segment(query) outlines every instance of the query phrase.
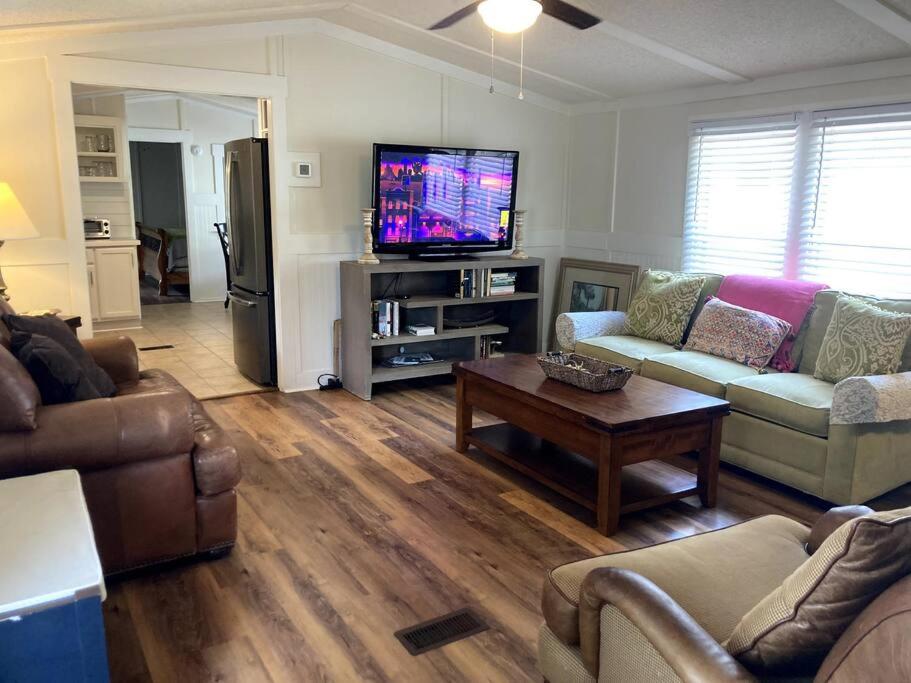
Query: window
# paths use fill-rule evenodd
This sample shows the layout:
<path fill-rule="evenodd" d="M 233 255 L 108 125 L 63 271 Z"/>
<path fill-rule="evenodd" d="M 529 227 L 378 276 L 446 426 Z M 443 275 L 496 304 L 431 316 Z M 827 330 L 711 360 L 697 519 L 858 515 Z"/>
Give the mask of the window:
<path fill-rule="evenodd" d="M 911 297 L 911 105 L 800 113 L 779 117 L 693 124 L 691 130 L 685 218 L 684 269 L 689 271 L 757 274 L 815 280 L 852 292 Z"/>

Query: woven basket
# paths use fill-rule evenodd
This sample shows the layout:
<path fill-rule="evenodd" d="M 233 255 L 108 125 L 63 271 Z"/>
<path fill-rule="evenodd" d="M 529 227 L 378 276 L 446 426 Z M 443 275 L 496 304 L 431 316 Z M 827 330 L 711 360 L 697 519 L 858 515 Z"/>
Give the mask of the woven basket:
<path fill-rule="evenodd" d="M 538 362 L 545 375 L 549 378 L 566 383 L 591 392 L 601 392 L 621 389 L 634 373 L 631 368 L 575 353 L 554 353 L 547 356 L 538 358 Z"/>

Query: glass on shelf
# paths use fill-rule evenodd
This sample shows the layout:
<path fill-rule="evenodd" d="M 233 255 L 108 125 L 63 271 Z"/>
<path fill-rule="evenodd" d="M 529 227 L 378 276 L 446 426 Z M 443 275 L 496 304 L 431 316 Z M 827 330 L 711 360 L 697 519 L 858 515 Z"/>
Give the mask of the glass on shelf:
<path fill-rule="evenodd" d="M 97 152 L 103 152 L 107 153 L 112 151 L 112 140 L 110 135 L 106 133 L 100 133 L 95 136 L 95 144 Z"/>
<path fill-rule="evenodd" d="M 94 177 L 96 174 L 96 169 L 94 164 L 85 164 L 79 166 L 79 175 L 82 177 Z"/>
<path fill-rule="evenodd" d="M 102 162 L 98 164 L 100 172 L 100 175 L 107 177 L 114 177 L 115 175 L 113 162 Z"/>
<path fill-rule="evenodd" d="M 96 139 L 94 135 L 85 135 L 82 139 L 81 150 L 84 152 L 96 152 Z"/>

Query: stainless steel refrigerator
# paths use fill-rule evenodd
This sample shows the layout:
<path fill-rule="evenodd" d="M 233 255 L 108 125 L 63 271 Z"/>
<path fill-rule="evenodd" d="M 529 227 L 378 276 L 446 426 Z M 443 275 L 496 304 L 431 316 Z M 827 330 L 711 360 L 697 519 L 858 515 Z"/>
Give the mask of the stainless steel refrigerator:
<path fill-rule="evenodd" d="M 240 372 L 258 384 L 272 386 L 277 383 L 272 239 L 267 139 L 246 138 L 226 143 L 225 148 L 225 195 L 231 286 L 228 295 L 231 302 L 235 362 Z"/>

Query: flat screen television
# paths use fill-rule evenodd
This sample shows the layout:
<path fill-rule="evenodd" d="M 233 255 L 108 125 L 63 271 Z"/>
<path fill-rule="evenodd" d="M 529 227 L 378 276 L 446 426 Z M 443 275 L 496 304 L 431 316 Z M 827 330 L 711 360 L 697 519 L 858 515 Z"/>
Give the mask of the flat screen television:
<path fill-rule="evenodd" d="M 511 249 L 513 242 L 513 221 L 517 186 L 518 152 L 459 148 L 383 144 L 374 144 L 373 180 L 375 217 L 373 230 L 374 251 L 378 253 L 405 253 L 412 255 L 452 254 Z"/>

